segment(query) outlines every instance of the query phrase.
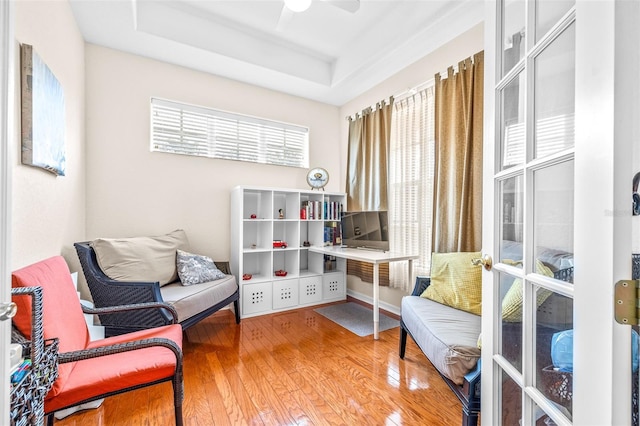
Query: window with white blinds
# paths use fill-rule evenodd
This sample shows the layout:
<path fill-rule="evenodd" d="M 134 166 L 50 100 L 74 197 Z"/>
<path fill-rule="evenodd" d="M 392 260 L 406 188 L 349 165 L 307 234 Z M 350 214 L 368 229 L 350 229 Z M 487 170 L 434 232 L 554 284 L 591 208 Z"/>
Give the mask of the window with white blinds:
<path fill-rule="evenodd" d="M 159 99 L 151 98 L 151 151 L 190 155 L 305 168 L 309 167 L 308 153 L 309 129 L 305 127 L 197 106 Z"/>
<path fill-rule="evenodd" d="M 416 253 L 420 256 L 413 262 L 414 274 L 428 276 L 430 272 L 431 246 L 435 152 L 435 91 L 433 84 L 424 90 L 400 100 L 395 100 L 391 126 L 389 169 L 389 219 L 390 247 L 392 251 Z M 406 266 L 399 262 L 389 264 L 390 286 L 402 289 L 408 293 L 413 289 L 413 283 Z"/>

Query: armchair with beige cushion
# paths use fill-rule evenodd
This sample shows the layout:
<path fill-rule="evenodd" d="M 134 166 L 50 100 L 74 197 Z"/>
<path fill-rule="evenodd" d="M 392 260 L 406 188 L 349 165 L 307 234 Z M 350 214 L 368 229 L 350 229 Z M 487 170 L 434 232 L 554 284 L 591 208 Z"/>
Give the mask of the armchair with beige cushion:
<path fill-rule="evenodd" d="M 240 322 L 238 301 L 239 289 L 236 277 L 230 274 L 228 262 L 214 262 L 208 257 L 191 253 L 186 233 L 182 230 L 177 230 L 165 235 L 146 237 L 112 238 L 99 238 L 89 242 L 74 243 L 95 307 L 102 307 L 154 302 L 163 302 L 172 306 L 178 314 L 178 320 L 184 330 L 233 302 L 234 306 L 236 323 Z M 144 312 L 105 314 L 99 316 L 101 325 L 105 326 L 105 335 L 110 336 L 164 325 L 171 323 L 171 315 L 165 311 L 148 311 Z"/>

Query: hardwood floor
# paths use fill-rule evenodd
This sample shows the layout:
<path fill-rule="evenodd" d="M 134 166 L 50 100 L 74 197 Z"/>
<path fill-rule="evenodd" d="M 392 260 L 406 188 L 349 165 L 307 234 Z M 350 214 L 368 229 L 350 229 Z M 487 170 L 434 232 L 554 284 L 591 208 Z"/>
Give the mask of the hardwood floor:
<path fill-rule="evenodd" d="M 374 341 L 372 336 L 359 337 L 315 312 L 315 306 L 287 312 L 245 319 L 238 326 L 231 311 L 223 310 L 187 330 L 183 346 L 185 394 L 183 409 L 185 425 L 461 425 L 461 405 L 430 363 L 409 337 L 404 361 L 398 357 L 399 328 L 381 332 L 379 341 Z M 166 383 L 107 398 L 100 408 L 77 413 L 54 423 L 59 426 L 114 425 L 165 425 L 174 423 L 171 385 Z"/>

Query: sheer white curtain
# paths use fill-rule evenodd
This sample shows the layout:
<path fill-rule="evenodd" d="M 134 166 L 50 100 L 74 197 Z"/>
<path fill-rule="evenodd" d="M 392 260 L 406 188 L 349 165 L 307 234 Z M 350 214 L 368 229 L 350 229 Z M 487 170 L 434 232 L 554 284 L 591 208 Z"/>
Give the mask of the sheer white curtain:
<path fill-rule="evenodd" d="M 434 101 L 435 95 L 433 86 L 404 99 L 395 101 L 391 127 L 389 170 L 389 219 L 390 249 L 394 251 L 418 253 L 420 257 L 413 262 L 413 271 L 410 277 L 405 262 L 395 262 L 390 264 L 390 286 L 402 289 L 407 292 L 412 291 L 414 277 L 418 275 L 429 275 L 431 254 L 434 164 L 434 112 L 435 108 Z"/>

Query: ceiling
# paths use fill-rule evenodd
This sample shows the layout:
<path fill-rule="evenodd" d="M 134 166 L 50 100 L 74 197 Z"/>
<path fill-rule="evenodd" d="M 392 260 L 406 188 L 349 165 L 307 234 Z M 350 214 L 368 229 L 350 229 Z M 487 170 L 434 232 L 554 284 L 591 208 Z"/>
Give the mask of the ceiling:
<path fill-rule="evenodd" d="M 314 0 L 308 10 L 298 13 L 283 11 L 284 0 L 69 0 L 84 40 L 95 44 L 179 65 L 325 103 L 341 106 L 480 22 L 483 17 L 483 0 L 359 0 L 342 0 L 359 10 L 352 12 L 336 6 L 341 0 Z"/>

